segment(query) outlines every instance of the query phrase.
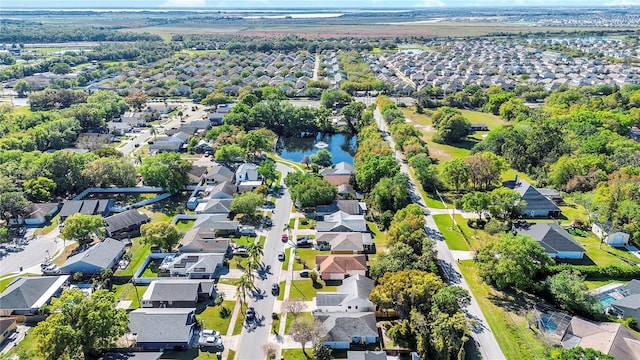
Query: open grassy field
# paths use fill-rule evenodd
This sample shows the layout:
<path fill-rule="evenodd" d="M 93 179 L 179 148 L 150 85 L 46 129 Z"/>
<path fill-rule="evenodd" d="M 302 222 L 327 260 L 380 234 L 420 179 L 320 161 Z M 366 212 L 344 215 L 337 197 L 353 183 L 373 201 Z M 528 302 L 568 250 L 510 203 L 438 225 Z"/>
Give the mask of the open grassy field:
<path fill-rule="evenodd" d="M 208 306 L 201 314 L 197 314 L 197 318 L 203 321 L 203 327 L 207 329 L 212 329 L 218 331 L 222 334 L 226 334 L 228 329 L 234 308 L 237 302 L 232 300 L 228 300 L 217 306 Z M 229 310 L 229 315 L 225 318 L 221 317 L 220 312 L 223 307 Z"/>
<path fill-rule="evenodd" d="M 460 269 L 475 296 L 484 315 L 501 348 L 507 359 L 538 359 L 545 358 L 547 349 L 546 345 L 529 326 L 528 320 L 524 317 L 531 303 L 532 299 L 523 299 L 517 294 L 506 294 L 496 290 L 485 284 L 477 275 L 473 260 L 462 260 Z"/>
<path fill-rule="evenodd" d="M 450 215 L 434 215 L 433 218 L 437 225 L 444 238 L 447 245 L 451 250 L 459 250 L 466 251 L 470 250 L 470 247 L 463 236 L 458 230 L 457 227 L 453 227 L 453 222 Z"/>
<path fill-rule="evenodd" d="M 336 290 L 337 286 L 333 285 L 328 285 L 322 280 L 318 279 L 315 285 L 311 279 L 305 279 L 303 280 L 293 280 L 291 284 L 291 289 L 289 297 L 293 299 L 297 298 L 302 299 L 305 301 L 309 301 L 315 297 L 318 291 L 325 292 L 330 292 Z M 285 282 L 281 282 L 280 285 L 281 290 L 278 296 L 278 300 L 284 300 L 284 290 Z"/>

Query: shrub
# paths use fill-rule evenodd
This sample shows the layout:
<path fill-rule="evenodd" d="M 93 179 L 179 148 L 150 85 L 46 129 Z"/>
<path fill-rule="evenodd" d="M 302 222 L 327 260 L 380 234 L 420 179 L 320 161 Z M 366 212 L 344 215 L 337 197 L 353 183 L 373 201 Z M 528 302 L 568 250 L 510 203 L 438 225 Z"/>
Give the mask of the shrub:
<path fill-rule="evenodd" d="M 223 306 L 220 310 L 219 313 L 220 317 L 223 319 L 225 319 L 231 316 L 231 312 L 228 308 Z"/>
<path fill-rule="evenodd" d="M 502 222 L 495 219 L 491 219 L 488 223 L 486 223 L 484 227 L 487 232 L 492 235 L 494 235 L 509 230 L 509 223 L 507 222 Z"/>

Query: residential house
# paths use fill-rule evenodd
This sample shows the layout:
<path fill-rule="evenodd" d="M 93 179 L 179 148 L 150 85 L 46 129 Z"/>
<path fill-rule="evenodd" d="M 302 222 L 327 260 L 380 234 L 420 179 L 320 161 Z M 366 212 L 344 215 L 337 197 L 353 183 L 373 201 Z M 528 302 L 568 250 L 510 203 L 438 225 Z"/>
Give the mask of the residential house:
<path fill-rule="evenodd" d="M 229 182 L 225 181 L 218 184 L 213 187 L 206 189 L 206 197 L 209 199 L 233 199 L 234 195 L 236 192 L 236 186 Z"/>
<path fill-rule="evenodd" d="M 226 214 L 227 217 L 231 210 L 231 205 L 232 199 L 210 199 L 205 202 L 201 203 L 197 205 L 195 210 L 196 214 Z"/>
<path fill-rule="evenodd" d="M 322 169 L 320 172 L 324 179 L 337 186 L 341 185 L 348 184 L 352 175 L 355 174 L 355 169 L 353 165 L 345 162 L 342 162 L 335 164 L 330 168 Z"/>
<path fill-rule="evenodd" d="M 331 204 L 327 205 L 320 205 L 316 206 L 316 217 L 321 219 L 328 215 L 341 211 L 346 213 L 350 215 L 358 215 L 366 213 L 366 204 L 357 200 L 334 200 Z"/>
<path fill-rule="evenodd" d="M 41 225 L 45 223 L 53 217 L 60 208 L 58 203 L 32 203 L 29 207 L 27 213 L 24 217 L 9 220 L 12 225 Z"/>
<path fill-rule="evenodd" d="M 189 184 L 199 184 L 203 176 L 207 172 L 207 168 L 203 166 L 193 166 L 187 175 L 187 180 Z"/>
<path fill-rule="evenodd" d="M 214 284 L 212 280 L 207 281 L 182 279 L 180 280 L 156 280 L 151 282 L 142 297 L 142 307 L 149 308 L 195 308 L 200 300 L 205 300 L 211 298 L 215 290 Z"/>
<path fill-rule="evenodd" d="M 135 237 L 140 235 L 140 226 L 147 223 L 151 220 L 148 215 L 141 213 L 135 209 L 130 209 L 118 214 L 113 215 L 105 218 L 106 225 L 105 229 L 108 236 L 113 238 L 120 239 L 127 237 Z"/>
<path fill-rule="evenodd" d="M 229 239 L 220 237 L 216 230 L 208 227 L 201 226 L 199 227 L 190 229 L 185 234 L 178 245 L 178 251 L 182 253 L 210 253 L 227 254 L 229 250 Z M 228 222 L 231 226 L 235 225 L 234 232 L 238 226 L 238 222 Z"/>
<path fill-rule="evenodd" d="M 117 264 L 124 253 L 125 249 L 125 243 L 111 238 L 108 238 L 79 253 L 68 258 L 60 268 L 61 272 L 69 274 L 76 273 L 81 273 L 87 275 L 99 274 L 106 269 L 113 269 Z"/>
<path fill-rule="evenodd" d="M 370 312 L 375 311 L 375 305 L 369 300 L 369 296 L 374 286 L 373 280 L 358 274 L 345 279 L 335 292 L 318 292 L 315 298 L 315 307 L 313 314 L 326 312 L 331 313 L 358 312 Z"/>
<path fill-rule="evenodd" d="M 133 127 L 138 127 L 143 126 L 146 124 L 145 115 L 143 112 L 125 112 L 120 118 L 120 122 L 126 123 L 132 126 Z"/>
<path fill-rule="evenodd" d="M 514 190 L 520 194 L 522 198 L 526 203 L 526 207 L 523 209 L 522 214 L 529 217 L 551 217 L 556 218 L 560 216 L 561 210 L 558 206 L 542 194 L 534 187 L 525 180 L 520 179 L 520 181 L 516 175 L 516 180 L 505 182 L 505 186 Z"/>
<path fill-rule="evenodd" d="M 17 328 L 17 322 L 15 317 L 8 317 L 4 318 L 0 318 L 0 344 L 4 343 L 5 339 L 9 338 L 16 330 Z"/>
<path fill-rule="evenodd" d="M 367 270 L 366 259 L 366 255 L 335 255 L 317 255 L 315 259 L 321 279 L 326 280 L 343 280 L 348 277 L 358 275 L 366 276 Z"/>
<path fill-rule="evenodd" d="M 0 316 L 21 315 L 34 315 L 39 313 L 40 308 L 49 303 L 51 298 L 59 295 L 69 279 L 69 275 L 62 275 L 58 276 L 44 276 L 20 277 L 11 282 L 7 287 L 0 295 Z"/>
<path fill-rule="evenodd" d="M 351 199 L 361 200 L 364 199 L 364 195 L 363 195 L 355 190 L 351 184 L 341 184 L 337 186 L 338 190 L 337 195 L 341 198 L 346 200 Z"/>
<path fill-rule="evenodd" d="M 150 144 L 149 145 L 149 150 L 151 153 L 174 152 L 180 152 L 183 144 L 179 142 L 167 141 L 157 140 Z"/>
<path fill-rule="evenodd" d="M 233 182 L 234 178 L 234 173 L 227 167 L 221 164 L 217 163 L 209 169 L 209 172 L 205 175 L 205 179 L 208 184 L 216 184 L 224 182 L 229 182 L 229 183 Z"/>
<path fill-rule="evenodd" d="M 610 313 L 616 314 L 624 318 L 629 317 L 634 318 L 640 324 L 640 280 L 636 279 L 633 279 L 624 286 L 624 297 L 615 300 L 611 305 Z"/>
<path fill-rule="evenodd" d="M 618 323 L 606 322 L 596 322 L 574 316 L 565 331 L 561 341 L 562 346 L 569 349 L 575 347 L 590 348 L 612 356 L 617 359 L 640 360 L 640 338 L 634 334 L 624 326 Z"/>
<path fill-rule="evenodd" d="M 347 351 L 347 360 L 387 360 L 387 356 L 385 351 L 373 351 L 367 350 L 365 351 Z"/>
<path fill-rule="evenodd" d="M 628 245 L 630 236 L 628 233 L 620 231 L 612 231 L 612 227 L 610 222 L 605 224 L 598 222 L 593 222 L 591 229 L 594 234 L 604 242 L 609 245 L 615 247 L 623 247 Z"/>
<path fill-rule="evenodd" d="M 218 253 L 194 254 L 190 253 L 182 253 L 165 257 L 162 263 L 159 267 L 160 276 L 183 277 L 194 279 L 209 279 L 214 277 L 217 270 L 223 266 L 226 254 Z"/>
<path fill-rule="evenodd" d="M 238 192 L 243 192 L 252 191 L 259 186 L 263 184 L 263 182 L 257 170 L 257 165 L 252 163 L 244 163 L 235 171 L 236 184 L 238 188 Z"/>
<path fill-rule="evenodd" d="M 530 223 L 524 222 L 514 226 L 514 231 L 520 234 L 528 235 L 538 242 L 545 250 L 549 256 L 555 259 L 582 259 L 586 250 L 568 233 L 557 223 Z"/>
<path fill-rule="evenodd" d="M 199 154 L 204 154 L 202 153 L 208 152 L 212 154 L 214 150 L 213 146 L 208 142 L 205 140 L 200 140 L 196 146 L 194 147 L 194 151 Z"/>
<path fill-rule="evenodd" d="M 317 222 L 316 229 L 319 232 L 367 232 L 367 226 L 365 218 L 363 214 L 353 215 L 340 210 L 332 214 L 324 216 L 324 221 Z"/>
<path fill-rule="evenodd" d="M 332 349 L 349 349 L 352 344 L 374 344 L 378 342 L 379 334 L 376 324 L 376 318 L 374 312 L 348 312 L 346 313 L 320 313 L 313 315 L 321 322 L 321 332 L 320 334 L 323 339 L 323 344 Z"/>
<path fill-rule="evenodd" d="M 110 212 L 111 207 L 113 207 L 114 203 L 112 199 L 104 199 L 100 200 L 72 200 L 64 202 L 59 214 L 61 223 L 65 221 L 67 217 L 79 213 L 87 215 L 98 215 L 107 216 Z"/>
<path fill-rule="evenodd" d="M 105 134 L 101 133 L 81 133 L 76 140 L 75 145 L 76 149 L 87 149 L 92 151 L 101 148 L 110 143 L 114 140 L 114 135 L 109 133 Z"/>
<path fill-rule="evenodd" d="M 143 348 L 144 350 L 187 349 L 191 347 L 196 324 L 195 309 L 191 308 L 139 308 L 129 313 L 129 332 L 135 336 L 137 346 Z"/>
<path fill-rule="evenodd" d="M 375 253 L 375 245 L 373 244 L 371 234 L 363 232 L 319 232 L 315 240 L 315 247 L 319 250 L 330 250 L 332 254 L 352 254 Z"/>

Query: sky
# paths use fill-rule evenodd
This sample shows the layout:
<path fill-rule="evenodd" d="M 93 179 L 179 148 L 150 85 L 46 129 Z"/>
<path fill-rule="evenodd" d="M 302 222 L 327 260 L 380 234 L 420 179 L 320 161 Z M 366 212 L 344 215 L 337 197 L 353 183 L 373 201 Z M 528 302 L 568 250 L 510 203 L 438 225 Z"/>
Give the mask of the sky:
<path fill-rule="evenodd" d="M 245 0 L 241 1 L 233 0 L 58 0 L 54 1 L 48 0 L 0 0 L 0 9 L 9 7 L 18 8 L 28 7 L 33 8 L 50 8 L 54 6 L 60 8 L 102 8 L 106 7 L 113 8 L 158 8 L 169 7 L 190 8 L 194 7 L 219 8 L 350 8 L 411 8 L 479 6 L 483 7 L 526 6 L 581 6 L 640 5 L 640 0 L 576 0 L 572 1 L 554 0 L 307 0 L 303 1 L 281 0 Z"/>

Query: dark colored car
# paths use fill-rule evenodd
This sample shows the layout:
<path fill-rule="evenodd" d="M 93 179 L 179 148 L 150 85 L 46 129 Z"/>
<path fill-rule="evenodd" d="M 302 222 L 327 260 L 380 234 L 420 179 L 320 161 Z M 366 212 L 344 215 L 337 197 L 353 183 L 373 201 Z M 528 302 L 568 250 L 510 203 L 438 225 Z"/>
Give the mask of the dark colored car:
<path fill-rule="evenodd" d="M 303 236 L 305 237 L 298 238 L 296 241 L 296 246 L 299 247 L 312 247 L 313 245 L 313 240 L 308 237 L 309 236 Z"/>
<path fill-rule="evenodd" d="M 278 295 L 280 290 L 279 285 L 278 283 L 273 283 L 272 286 L 272 294 L 274 295 Z"/>
<path fill-rule="evenodd" d="M 256 315 L 254 307 L 249 307 L 247 310 L 245 317 L 245 321 L 247 322 L 251 322 L 255 320 L 256 319 Z"/>

